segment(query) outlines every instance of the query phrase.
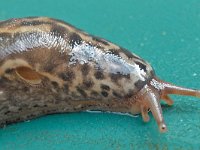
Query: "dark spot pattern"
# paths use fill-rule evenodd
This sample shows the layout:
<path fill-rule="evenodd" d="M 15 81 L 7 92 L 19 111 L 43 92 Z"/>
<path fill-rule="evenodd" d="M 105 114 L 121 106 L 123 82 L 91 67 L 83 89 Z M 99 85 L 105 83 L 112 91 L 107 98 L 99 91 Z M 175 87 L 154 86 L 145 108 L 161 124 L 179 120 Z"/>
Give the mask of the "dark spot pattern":
<path fill-rule="evenodd" d="M 55 34 L 56 35 L 63 37 L 65 37 L 65 36 L 68 31 L 65 27 L 59 25 L 55 25 L 55 23 L 52 27 L 51 32 Z"/>
<path fill-rule="evenodd" d="M 108 97 L 108 93 L 106 91 L 102 91 L 101 93 L 104 97 Z"/>
<path fill-rule="evenodd" d="M 104 75 L 102 71 L 98 71 L 96 72 L 95 72 L 94 76 L 97 78 L 95 79 L 102 80 L 104 79 Z"/>
<path fill-rule="evenodd" d="M 130 79 L 130 74 L 124 75 L 119 73 L 119 72 L 117 73 L 112 73 L 111 72 L 110 77 L 112 81 L 117 83 L 118 81 L 119 80 L 123 78 Z"/>
<path fill-rule="evenodd" d="M 63 72 L 59 74 L 59 77 L 63 79 L 65 81 L 72 81 L 75 77 L 75 73 L 72 71 L 67 71 L 69 72 L 64 72 L 63 74 Z"/>
<path fill-rule="evenodd" d="M 108 41 L 105 40 L 101 38 L 96 36 L 92 36 L 92 39 L 97 42 L 101 43 L 105 45 L 109 45 Z"/>
<path fill-rule="evenodd" d="M 146 72 L 147 72 L 146 65 L 140 62 L 136 61 L 135 62 L 138 66 L 139 64 L 140 69 L 142 69 Z"/>
<path fill-rule="evenodd" d="M 120 98 L 122 98 L 122 95 L 119 93 L 115 91 L 112 92 L 112 93 L 115 97 Z"/>
<path fill-rule="evenodd" d="M 133 54 L 133 53 L 128 50 L 124 48 L 120 47 L 120 50 L 129 58 L 137 58 L 137 59 L 139 58 L 134 55 Z"/>
<path fill-rule="evenodd" d="M 59 86 L 57 82 L 56 81 L 52 81 L 51 83 L 54 87 L 58 88 Z"/>
<path fill-rule="evenodd" d="M 78 87 L 76 88 L 79 93 L 84 97 L 87 97 L 87 93 L 80 87 Z"/>
<path fill-rule="evenodd" d="M 109 48 L 108 53 L 113 54 L 119 57 L 120 57 L 119 52 L 119 50 L 115 49 L 110 49 Z"/>
<path fill-rule="evenodd" d="M 87 76 L 90 70 L 90 68 L 88 64 L 86 63 L 82 65 L 81 69 L 82 75 Z"/>
<path fill-rule="evenodd" d="M 78 45 L 82 43 L 82 38 L 76 33 L 72 33 L 69 38 L 69 43 L 72 47 L 73 48 L 75 44 L 79 44 Z"/>
<path fill-rule="evenodd" d="M 135 83 L 135 87 L 139 90 L 143 88 L 146 83 L 146 81 L 139 80 Z"/>
<path fill-rule="evenodd" d="M 111 88 L 107 85 L 103 84 L 101 84 L 101 88 L 104 90 L 105 90 L 109 91 L 110 89 Z"/>
<path fill-rule="evenodd" d="M 84 80 L 83 83 L 84 88 L 88 89 L 93 87 L 94 83 L 92 80 Z"/>
<path fill-rule="evenodd" d="M 141 58 L 135 55 L 130 51 L 124 48 L 120 47 L 120 50 L 129 58 L 133 58 L 138 59 L 142 61 L 143 61 Z"/>
<path fill-rule="evenodd" d="M 9 68 L 5 70 L 5 73 L 8 74 L 12 73 L 14 70 L 14 69 Z"/>

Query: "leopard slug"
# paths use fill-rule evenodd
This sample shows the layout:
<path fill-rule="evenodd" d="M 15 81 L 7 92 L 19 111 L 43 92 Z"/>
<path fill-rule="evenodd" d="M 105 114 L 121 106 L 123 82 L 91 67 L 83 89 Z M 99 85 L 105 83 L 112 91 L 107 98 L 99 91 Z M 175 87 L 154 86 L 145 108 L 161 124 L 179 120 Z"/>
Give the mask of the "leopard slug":
<path fill-rule="evenodd" d="M 96 110 L 136 114 L 141 113 L 142 117 L 145 122 L 149 121 L 148 109 L 150 110 L 158 125 L 160 132 L 165 132 L 167 128 L 163 118 L 160 100 L 164 100 L 168 105 L 172 105 L 173 101 L 169 96 L 169 94 L 189 95 L 190 96 L 200 97 L 200 91 L 176 86 L 166 82 L 162 81 L 156 77 L 153 69 L 147 62 L 131 52 L 106 40 L 89 34 L 76 28 L 69 24 L 59 20 L 43 17 L 29 17 L 25 18 L 12 19 L 0 22 L 0 125 L 3 126 L 11 123 L 28 120 L 40 116 L 48 114 L 67 112 L 76 112 L 88 110 Z"/>

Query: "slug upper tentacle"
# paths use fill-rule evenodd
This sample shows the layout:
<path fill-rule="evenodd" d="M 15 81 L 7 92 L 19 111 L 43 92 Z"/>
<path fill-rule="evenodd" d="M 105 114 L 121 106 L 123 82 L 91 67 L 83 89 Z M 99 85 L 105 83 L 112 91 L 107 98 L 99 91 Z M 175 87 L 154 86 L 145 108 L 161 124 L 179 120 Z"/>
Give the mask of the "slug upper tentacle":
<path fill-rule="evenodd" d="M 122 112 L 134 114 L 141 113 L 144 121 L 149 122 L 148 110 L 150 109 L 158 125 L 161 132 L 165 132 L 167 128 L 163 118 L 160 100 L 164 100 L 168 105 L 172 105 L 173 101 L 168 94 L 190 95 L 191 96 L 200 97 L 200 91 L 178 87 L 160 80 L 155 75 L 154 71 L 150 65 L 138 56 L 121 47 L 114 44 L 104 39 L 90 35 L 62 21 L 50 18 L 40 17 L 13 19 L 0 22 L 0 125 L 21 121 L 47 114 L 66 112 L 74 112 L 88 110 L 96 110 Z"/>

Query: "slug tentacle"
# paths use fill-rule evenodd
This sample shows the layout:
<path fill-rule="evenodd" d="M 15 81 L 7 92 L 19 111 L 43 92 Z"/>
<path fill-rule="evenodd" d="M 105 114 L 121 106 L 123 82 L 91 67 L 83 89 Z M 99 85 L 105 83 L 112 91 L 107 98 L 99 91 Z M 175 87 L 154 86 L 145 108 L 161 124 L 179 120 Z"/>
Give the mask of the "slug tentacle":
<path fill-rule="evenodd" d="M 169 94 L 187 95 L 189 96 L 200 97 L 200 91 L 181 87 L 177 86 L 171 84 L 160 80 L 156 78 L 154 78 L 148 83 L 150 84 L 145 85 L 143 89 L 138 93 L 139 97 L 139 100 L 141 104 L 141 113 L 144 121 L 146 122 L 148 121 L 147 117 L 148 115 L 146 109 L 143 108 L 150 108 L 151 111 L 159 127 L 160 132 L 165 132 L 167 129 L 166 125 L 163 118 L 162 111 L 160 104 L 160 101 L 161 99 L 165 101 L 168 105 L 172 105 L 174 103 L 172 99 L 169 96 Z"/>
<path fill-rule="evenodd" d="M 166 132 L 167 128 L 165 123 L 164 120 L 160 103 L 160 92 L 159 90 L 154 88 L 151 84 L 146 84 L 143 89 L 139 92 L 138 100 L 141 106 L 141 111 L 144 122 L 147 122 L 148 120 L 148 111 L 147 111 L 150 107 L 150 110 L 152 113 L 158 125 L 160 132 Z M 145 108 L 147 109 L 144 109 Z"/>

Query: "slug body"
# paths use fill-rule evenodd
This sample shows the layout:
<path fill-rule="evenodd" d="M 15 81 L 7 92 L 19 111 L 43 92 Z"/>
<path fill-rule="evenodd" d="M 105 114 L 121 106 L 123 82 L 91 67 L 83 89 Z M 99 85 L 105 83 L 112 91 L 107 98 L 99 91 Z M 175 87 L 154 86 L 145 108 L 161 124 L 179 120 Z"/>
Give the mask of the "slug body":
<path fill-rule="evenodd" d="M 145 122 L 149 121 L 148 110 L 150 109 L 158 125 L 161 132 L 166 132 L 166 126 L 162 114 L 162 110 L 160 104 L 160 98 L 172 106 L 173 102 L 167 94 L 179 94 L 200 97 L 200 91 L 178 87 L 162 81 L 156 77 L 152 68 L 148 63 L 136 55 L 125 49 L 103 39 L 88 34 L 64 22 L 50 18 L 38 17 L 14 19 L 0 22 L 0 126 L 29 119 L 39 116 L 47 114 L 67 112 L 74 112 L 88 110 L 95 110 L 121 112 L 136 114 L 141 113 Z"/>

